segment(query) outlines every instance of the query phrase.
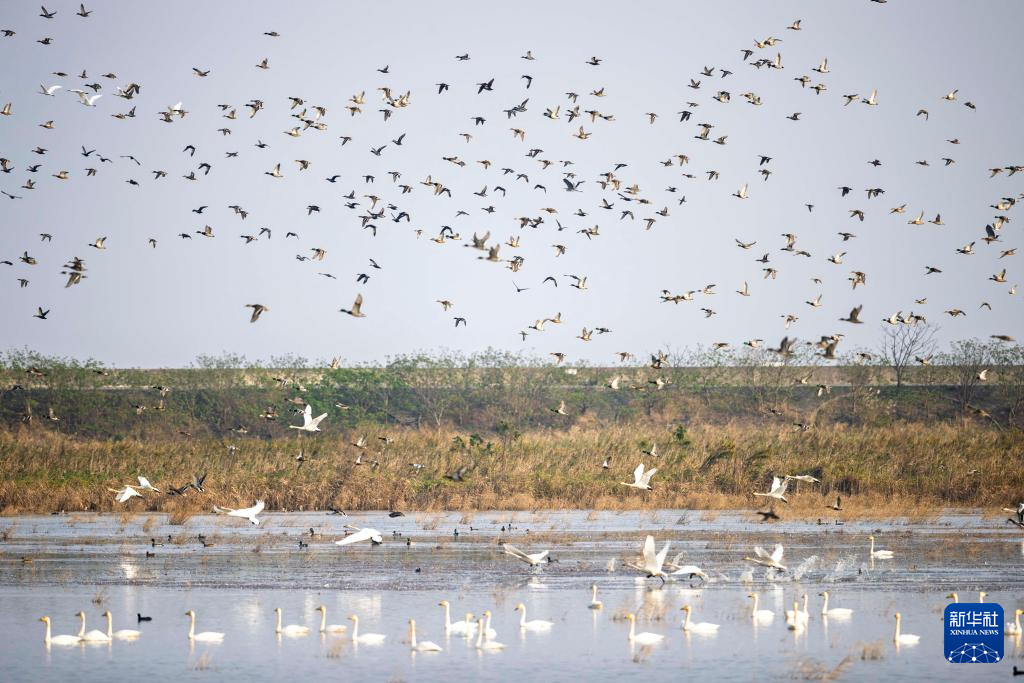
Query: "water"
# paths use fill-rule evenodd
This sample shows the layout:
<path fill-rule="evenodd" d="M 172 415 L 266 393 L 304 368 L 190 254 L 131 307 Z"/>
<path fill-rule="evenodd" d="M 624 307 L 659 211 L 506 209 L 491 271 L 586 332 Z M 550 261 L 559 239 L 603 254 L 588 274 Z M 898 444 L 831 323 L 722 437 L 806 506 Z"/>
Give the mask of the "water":
<path fill-rule="evenodd" d="M 195 516 L 183 525 L 169 525 L 164 515 L 73 515 L 16 517 L 0 519 L 0 679 L 14 681 L 41 680 L 234 680 L 344 677 L 351 680 L 511 679 L 515 677 L 603 681 L 637 673 L 655 681 L 714 675 L 715 681 L 824 680 L 834 673 L 844 680 L 994 679 L 1008 676 L 1013 663 L 1024 666 L 1021 642 L 1007 637 L 1005 662 L 962 670 L 943 660 L 941 613 L 950 590 L 973 602 L 982 589 L 1010 615 L 1024 603 L 1017 579 L 1024 554 L 1021 532 L 969 511 L 922 522 L 784 523 L 766 526 L 743 514 L 666 511 L 597 513 L 582 512 L 413 514 L 393 519 L 380 512 L 344 517 L 314 513 L 267 514 L 259 527 L 225 517 Z M 710 582 L 644 580 L 620 564 L 637 556 L 645 534 L 673 542 L 669 557 L 682 552 L 681 562 L 697 564 L 712 576 Z M 39 615 L 51 616 L 56 634 L 77 632 L 76 611 L 86 611 L 89 628 L 104 628 L 103 610 L 114 613 L 114 629 L 137 628 L 144 632 L 137 642 L 45 648 Z M 489 609 L 505 651 L 479 653 L 471 642 L 443 634 L 441 598 L 451 602 L 453 620 Z M 349 637 L 317 635 L 320 604 L 327 606 L 330 623 L 352 624 L 345 617 L 357 613 L 362 631 L 388 634 L 384 646 L 353 646 Z M 767 546 L 782 542 L 790 572 L 777 574 L 742 561 L 755 544 Z M 386 536 L 384 546 L 334 546 L 346 523 L 377 528 Z M 799 636 L 787 630 L 781 613 L 805 592 L 811 594 L 810 626 Z M 550 548 L 557 562 L 534 569 L 501 553 L 499 538 L 530 552 Z M 198 612 L 198 629 L 226 632 L 223 644 L 189 644 L 187 609 Z M 637 630 L 666 635 L 661 645 L 645 648 L 629 644 L 626 612 L 638 614 Z M 692 606 L 694 620 L 721 624 L 717 636 L 685 635 L 681 628 L 684 603 Z M 284 609 L 284 622 L 313 626 L 313 635 L 296 638 L 274 636 L 274 607 Z M 412 654 L 406 641 L 407 619 L 416 618 L 419 639 L 439 642 L 444 652 Z M 514 606 L 525 603 L 528 618 L 554 621 L 551 633 L 521 633 Z M 850 621 L 823 620 L 817 593 L 830 590 L 833 606 L 855 609 Z M 896 649 L 891 640 L 896 610 L 903 614 L 903 630 L 922 636 L 920 645 Z M 751 589 L 760 592 L 762 608 L 776 612 L 773 624 L 756 627 L 749 616 Z M 868 560 L 867 535 L 897 554 L 894 560 Z M 590 583 L 597 583 L 604 610 L 588 610 Z M 136 625 L 136 612 L 154 620 Z"/>

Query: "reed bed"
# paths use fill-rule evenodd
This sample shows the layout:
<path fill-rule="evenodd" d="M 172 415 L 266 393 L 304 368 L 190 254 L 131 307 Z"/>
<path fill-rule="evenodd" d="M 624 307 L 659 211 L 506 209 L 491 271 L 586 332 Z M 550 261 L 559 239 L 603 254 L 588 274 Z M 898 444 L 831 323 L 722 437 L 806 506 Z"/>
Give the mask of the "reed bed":
<path fill-rule="evenodd" d="M 48 432 L 0 432 L 0 510 L 4 515 L 61 511 L 159 511 L 169 513 L 173 524 L 184 524 L 192 513 L 208 512 L 213 504 L 244 507 L 261 498 L 270 510 L 391 509 L 482 511 L 491 510 L 583 509 L 616 510 L 659 508 L 730 509 L 763 505 L 750 492 L 767 490 L 772 474 L 810 474 L 823 480 L 819 485 L 791 485 L 786 513 L 814 517 L 834 514 L 824 508 L 842 495 L 844 514 L 928 516 L 945 507 L 995 507 L 1016 503 L 1024 484 L 1024 472 L 1010 461 L 1019 459 L 1024 441 L 1016 430 L 999 430 L 980 425 L 900 423 L 884 427 L 825 426 L 806 431 L 737 423 L 680 428 L 633 425 L 578 425 L 568 430 L 542 429 L 523 433 L 512 442 L 475 437 L 445 429 L 389 429 L 390 444 L 378 440 L 379 428 L 276 440 L 238 439 L 232 452 L 221 439 L 107 440 L 74 437 Z M 183 496 L 149 493 L 122 506 L 107 489 L 134 483 L 136 475 L 144 475 L 159 488 L 182 485 L 206 471 L 205 494 L 190 490 Z M 620 485 L 640 461 L 658 468 L 653 491 L 639 492 Z M 363 466 L 353 464 L 359 451 L 350 445 L 361 434 L 372 444 L 363 454 Z M 462 483 L 445 479 L 444 474 L 468 467 Z M 659 458 L 640 453 L 656 442 Z M 301 446 L 306 458 L 300 468 L 294 458 Z M 611 468 L 602 470 L 602 461 L 611 455 Z M 424 465 L 418 473 L 409 463 Z"/>

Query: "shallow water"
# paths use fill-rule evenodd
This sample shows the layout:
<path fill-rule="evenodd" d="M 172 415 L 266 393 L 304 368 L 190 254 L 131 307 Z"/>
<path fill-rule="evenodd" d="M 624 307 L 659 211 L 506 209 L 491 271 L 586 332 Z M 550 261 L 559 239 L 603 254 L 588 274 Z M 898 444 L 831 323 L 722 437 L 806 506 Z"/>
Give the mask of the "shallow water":
<path fill-rule="evenodd" d="M 1004 662 L 963 671 L 943 659 L 941 611 L 951 590 L 972 602 L 983 589 L 1010 614 L 1024 603 L 1017 576 L 1024 557 L 1024 533 L 969 511 L 922 522 L 785 522 L 766 526 L 743 514 L 664 510 L 655 512 L 427 513 L 389 519 L 385 513 L 360 513 L 345 517 L 315 513 L 266 514 L 260 527 L 224 517 L 195 516 L 182 525 L 169 525 L 164 515 L 70 515 L 17 517 L 0 519 L 0 649 L 3 680 L 132 679 L 149 676 L 182 680 L 344 676 L 356 680 L 431 680 L 463 676 L 496 681 L 541 674 L 548 680 L 612 680 L 634 673 L 660 681 L 713 673 L 717 680 L 819 679 L 841 665 L 842 680 L 1002 679 L 1024 656 L 1020 643 L 1008 638 Z M 644 580 L 620 563 L 636 556 L 646 533 L 672 543 L 669 558 L 681 551 L 681 562 L 697 564 L 711 575 L 710 582 Z M 49 614 L 56 634 L 77 632 L 76 611 L 86 611 L 89 629 L 101 627 L 104 608 L 114 613 L 114 628 L 139 628 L 144 634 L 137 642 L 45 648 L 38 616 Z M 355 647 L 345 636 L 276 638 L 273 608 L 283 607 L 285 622 L 319 626 L 319 604 L 328 606 L 329 623 L 346 623 L 348 614 L 359 614 L 361 631 L 388 634 L 386 645 Z M 481 653 L 460 637 L 445 638 L 439 599 L 451 601 L 453 620 L 490 608 L 504 651 Z M 755 568 L 741 559 L 757 544 L 768 546 L 785 544 L 786 574 Z M 377 528 L 386 536 L 384 546 L 334 546 L 346 523 Z M 787 631 L 782 614 L 803 592 L 811 594 L 811 624 L 800 636 Z M 499 539 L 532 552 L 549 547 L 556 562 L 533 570 L 500 552 Z M 186 609 L 198 611 L 198 629 L 226 632 L 223 644 L 188 646 Z M 630 647 L 625 612 L 637 612 L 637 629 L 666 635 L 654 648 Z M 416 618 L 419 637 L 440 643 L 443 653 L 412 655 L 406 642 L 407 619 Z M 717 636 L 685 635 L 681 629 L 683 604 L 692 605 L 694 620 L 721 624 Z M 520 633 L 515 604 L 526 603 L 528 618 L 554 621 L 551 633 Z M 856 610 L 850 621 L 822 620 L 818 592 L 831 591 L 832 605 Z M 893 614 L 901 611 L 904 631 L 921 635 L 921 644 L 897 650 L 892 642 Z M 761 608 L 777 612 L 773 624 L 756 627 L 749 618 L 749 591 L 761 594 Z M 897 554 L 894 560 L 868 561 L 867 534 Z M 590 583 L 597 583 L 604 610 L 588 610 Z M 137 612 L 154 618 L 137 626 Z"/>

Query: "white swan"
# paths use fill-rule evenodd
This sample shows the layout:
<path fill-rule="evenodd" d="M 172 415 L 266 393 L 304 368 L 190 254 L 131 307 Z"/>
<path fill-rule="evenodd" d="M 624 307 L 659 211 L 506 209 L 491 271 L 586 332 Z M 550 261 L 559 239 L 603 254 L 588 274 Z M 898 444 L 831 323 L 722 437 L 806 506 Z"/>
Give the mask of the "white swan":
<path fill-rule="evenodd" d="M 76 89 L 73 89 L 68 92 L 76 94 L 79 96 L 81 104 L 91 107 L 94 107 L 96 101 L 103 95 L 99 94 L 90 96 L 84 91 Z"/>
<path fill-rule="evenodd" d="M 980 591 L 979 594 L 979 603 L 984 603 L 984 599 L 988 594 L 984 591 Z"/>
<path fill-rule="evenodd" d="M 368 540 L 374 545 L 380 545 L 383 541 L 381 533 L 378 530 L 370 528 L 361 528 L 350 525 L 345 525 L 345 528 L 355 530 L 356 533 L 351 534 L 342 539 L 334 542 L 337 546 L 343 546 Z"/>
<path fill-rule="evenodd" d="M 891 559 L 895 556 L 892 551 L 883 549 L 875 550 L 875 536 L 869 536 L 870 544 L 870 557 L 876 559 Z"/>
<path fill-rule="evenodd" d="M 959 597 L 957 592 L 952 592 L 945 597 L 948 599 L 952 599 L 954 603 L 959 603 Z"/>
<path fill-rule="evenodd" d="M 1024 610 L 1020 609 L 1015 609 L 1015 619 L 1013 623 L 1007 623 L 1004 630 L 1004 635 L 1009 636 L 1018 636 L 1022 634 L 1022 627 L 1020 621 L 1021 614 L 1024 614 Z"/>
<path fill-rule="evenodd" d="M 60 89 L 64 86 L 59 85 L 55 85 L 47 87 L 40 84 L 41 94 L 49 96 L 54 96 L 56 90 Z"/>
<path fill-rule="evenodd" d="M 822 615 L 832 618 L 839 619 L 845 619 L 851 617 L 853 613 L 853 610 L 848 608 L 829 608 L 828 606 L 830 594 L 828 590 L 818 594 L 824 598 L 822 606 Z"/>
<path fill-rule="evenodd" d="M 776 544 L 774 549 L 770 556 L 761 546 L 755 546 L 754 551 L 756 557 L 744 557 L 743 559 L 765 567 L 774 568 L 783 571 L 787 570 L 786 566 L 782 564 L 782 560 L 784 552 L 782 544 Z"/>
<path fill-rule="evenodd" d="M 190 625 L 188 635 L 189 640 L 203 642 L 222 642 L 226 634 L 218 632 L 207 632 L 195 633 L 195 628 L 196 616 L 194 610 L 189 610 L 184 614 L 190 618 Z"/>
<path fill-rule="evenodd" d="M 798 609 L 792 612 L 787 610 L 786 614 L 787 622 L 792 619 L 796 618 L 805 626 L 809 621 L 809 614 L 808 605 L 809 601 L 808 594 L 804 593 L 803 596 L 803 604 L 802 609 Z"/>
<path fill-rule="evenodd" d="M 551 562 L 547 557 L 550 551 L 546 550 L 538 553 L 528 554 L 509 544 L 504 544 L 504 553 L 512 556 L 525 562 L 531 566 L 536 566 L 542 563 Z"/>
<path fill-rule="evenodd" d="M 323 605 L 316 607 L 316 611 L 321 611 L 321 623 L 319 629 L 320 633 L 342 633 L 347 631 L 347 626 L 335 624 L 327 625 L 327 608 Z"/>
<path fill-rule="evenodd" d="M 793 606 L 793 610 L 786 610 L 786 624 L 788 630 L 797 632 L 802 631 L 805 627 L 807 622 L 799 617 L 800 613 L 797 601 L 794 599 Z"/>
<path fill-rule="evenodd" d="M 109 610 L 106 610 L 103 614 L 107 621 L 107 629 L 106 633 L 109 639 L 132 640 L 139 638 L 141 636 L 141 632 L 137 630 L 124 629 L 114 632 L 112 628 L 112 616 Z"/>
<path fill-rule="evenodd" d="M 63 635 L 51 636 L 51 624 L 49 616 L 42 616 L 39 620 L 45 623 L 45 630 L 44 643 L 48 644 L 65 645 L 72 645 L 80 643 L 81 639 L 79 636 L 66 634 Z"/>
<path fill-rule="evenodd" d="M 534 631 L 548 631 L 554 626 L 554 622 L 542 620 L 535 620 L 527 621 L 526 616 L 526 608 L 524 603 L 518 603 L 513 611 L 521 611 L 520 629 Z"/>
<path fill-rule="evenodd" d="M 603 603 L 597 600 L 597 594 L 598 588 L 596 583 L 591 585 L 592 595 L 592 599 L 587 608 L 594 610 L 598 610 L 603 609 Z"/>
<path fill-rule="evenodd" d="M 685 620 L 682 627 L 684 632 L 710 635 L 718 632 L 720 626 L 717 624 L 706 622 L 691 623 L 691 615 L 692 609 L 690 605 L 685 605 L 680 609 L 686 612 Z"/>
<path fill-rule="evenodd" d="M 771 488 L 767 493 L 752 492 L 754 496 L 770 498 L 781 501 L 788 504 L 788 501 L 784 495 L 788 486 L 789 479 L 781 479 L 776 476 L 774 476 Z"/>
<path fill-rule="evenodd" d="M 303 425 L 299 426 L 293 425 L 289 425 L 289 428 L 310 432 L 320 432 L 319 426 L 320 422 L 327 417 L 327 413 L 324 413 L 314 418 L 312 415 L 312 409 L 311 405 L 307 404 L 302 414 L 303 416 Z"/>
<path fill-rule="evenodd" d="M 664 635 L 647 632 L 635 633 L 635 615 L 631 613 L 625 616 L 630 623 L 630 628 L 628 636 L 628 640 L 632 643 L 637 643 L 643 645 L 653 645 L 661 643 L 664 639 Z"/>
<path fill-rule="evenodd" d="M 130 485 L 126 485 L 120 489 L 107 489 L 110 491 L 116 493 L 115 502 L 121 503 L 125 503 L 134 497 L 142 497 L 142 495 L 134 488 Z"/>
<path fill-rule="evenodd" d="M 353 643 L 368 645 L 378 645 L 383 643 L 386 638 L 384 634 L 369 633 L 361 635 L 358 634 L 358 618 L 355 614 L 348 617 L 353 623 L 352 638 Z"/>
<path fill-rule="evenodd" d="M 409 624 L 410 642 L 411 650 L 418 652 L 438 652 L 442 651 L 442 647 L 431 641 L 425 641 L 417 642 L 416 636 L 415 619 L 409 619 Z"/>
<path fill-rule="evenodd" d="M 901 614 L 897 611 L 895 614 L 895 629 L 893 639 L 895 644 L 902 645 L 916 645 L 920 640 L 920 636 L 911 634 L 901 634 L 900 630 L 901 618 Z"/>
<path fill-rule="evenodd" d="M 274 609 L 276 616 L 276 624 L 275 633 L 290 636 L 302 636 L 307 635 L 310 631 L 309 627 L 296 624 L 292 624 L 282 627 L 282 611 L 280 607 Z"/>
<path fill-rule="evenodd" d="M 96 629 L 86 632 L 86 616 L 84 612 L 79 612 L 76 616 L 80 617 L 81 623 L 79 637 L 83 642 L 98 643 L 110 642 L 111 638 L 104 632 Z"/>
<path fill-rule="evenodd" d="M 657 471 L 657 468 L 652 468 L 645 472 L 645 467 L 643 463 L 640 463 L 633 472 L 634 482 L 618 482 L 628 487 L 635 488 L 641 490 L 652 490 L 653 487 L 649 484 L 651 479 Z"/>
<path fill-rule="evenodd" d="M 774 612 L 770 610 L 759 610 L 759 596 L 756 592 L 746 596 L 753 599 L 753 605 L 751 613 L 751 618 L 758 622 L 765 623 L 773 621 L 774 617 Z"/>
<path fill-rule="evenodd" d="M 151 491 L 160 494 L 161 490 L 153 486 L 146 477 L 142 476 L 136 476 L 139 484 L 139 488 L 146 491 Z"/>
<path fill-rule="evenodd" d="M 476 650 L 484 650 L 495 651 L 504 649 L 505 645 L 499 642 L 487 639 L 485 639 L 484 628 L 484 618 L 479 618 L 476 623 L 477 625 L 477 631 Z"/>
<path fill-rule="evenodd" d="M 443 600 L 437 604 L 444 608 L 444 629 L 446 634 L 470 635 L 476 627 L 475 621 L 471 621 L 472 615 L 468 613 L 464 621 L 451 622 L 450 617 L 450 606 L 448 600 Z"/>
<path fill-rule="evenodd" d="M 491 627 L 491 622 L 492 614 L 490 610 L 485 610 L 483 613 L 484 621 L 484 638 L 491 639 L 497 637 L 496 630 Z M 467 620 L 469 620 L 472 615 L 467 614 Z M 475 630 L 476 624 L 474 621 L 473 627 Z"/>
<path fill-rule="evenodd" d="M 242 509 L 238 509 L 222 508 L 215 505 L 213 509 L 215 513 L 225 514 L 236 517 L 246 519 L 254 525 L 258 526 L 261 521 L 257 519 L 257 515 L 265 509 L 265 503 L 261 500 L 257 500 L 254 506 Z"/>
<path fill-rule="evenodd" d="M 642 564 L 630 563 L 625 563 L 627 566 L 645 573 L 648 578 L 656 577 L 661 579 L 664 584 L 667 575 L 663 569 L 670 544 L 668 540 L 659 553 L 655 554 L 655 542 L 653 536 L 648 535 L 645 540 L 642 550 Z"/>

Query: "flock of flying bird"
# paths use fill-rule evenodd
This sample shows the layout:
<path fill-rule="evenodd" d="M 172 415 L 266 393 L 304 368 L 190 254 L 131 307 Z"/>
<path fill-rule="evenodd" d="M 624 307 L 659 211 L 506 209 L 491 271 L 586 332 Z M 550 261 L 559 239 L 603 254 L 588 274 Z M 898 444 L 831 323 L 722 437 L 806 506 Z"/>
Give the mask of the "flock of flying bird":
<path fill-rule="evenodd" d="M 641 188 L 633 177 L 637 165 L 623 160 L 596 170 L 577 169 L 571 150 L 573 144 L 599 145 L 604 127 L 622 120 L 606 108 L 614 88 L 603 85 L 572 88 L 561 102 L 545 103 L 539 116 L 530 94 L 544 58 L 528 49 L 520 57 L 524 72 L 519 84 L 506 84 L 493 77 L 471 84 L 458 75 L 425 93 L 394 85 L 403 77 L 388 65 L 378 68 L 376 95 L 358 92 L 345 103 L 340 124 L 329 119 L 329 107 L 311 95 L 257 93 L 245 103 L 222 103 L 213 111 L 192 111 L 181 101 L 155 109 L 144 97 L 145 84 L 110 72 L 91 77 L 89 64 L 51 73 L 33 97 L 47 98 L 52 117 L 39 122 L 41 143 L 28 151 L 30 161 L 10 151 L 0 161 L 5 197 L 19 201 L 52 196 L 60 183 L 85 183 L 100 173 L 120 173 L 132 189 L 170 182 L 201 183 L 211 174 L 232 173 L 233 163 L 262 167 L 261 182 L 274 185 L 320 168 L 315 158 L 288 159 L 292 140 L 317 135 L 324 145 L 365 146 L 373 157 L 394 160 L 385 185 L 371 172 L 361 172 L 355 150 L 346 173 L 330 171 L 324 181 L 329 189 L 344 178 L 350 185 L 340 202 L 362 229 L 376 236 L 380 230 L 405 228 L 426 250 L 464 241 L 479 260 L 523 277 L 531 270 L 521 247 L 548 234 L 554 263 L 569 252 L 591 249 L 609 229 L 610 215 L 642 227 L 641 232 L 673 228 L 670 217 L 686 209 L 686 185 L 694 193 L 703 174 L 712 194 L 722 173 L 714 168 L 698 173 L 690 164 L 719 165 L 718 150 L 738 136 L 714 123 L 717 107 L 760 107 L 770 95 L 750 90 L 737 94 L 730 84 L 760 81 L 789 80 L 789 99 L 835 97 L 837 107 L 885 108 L 885 97 L 876 90 L 833 95 L 828 58 L 793 75 L 781 52 L 783 41 L 797 41 L 804 27 L 799 19 L 783 29 L 786 37 L 757 38 L 725 66 L 706 66 L 688 80 L 689 99 L 677 113 L 680 124 L 696 125 L 684 151 L 667 155 L 660 165 L 674 174 L 665 189 Z M 82 143 L 83 169 L 48 165 L 46 133 L 60 125 L 62 89 L 95 116 L 111 116 L 124 126 L 207 126 L 224 140 L 248 139 L 220 150 L 190 143 L 181 150 L 186 166 L 179 159 L 141 160 L 132 154 L 109 154 Z M 399 129 L 421 99 L 447 97 L 460 88 L 473 88 L 480 109 L 455 119 L 456 137 L 471 156 L 474 142 L 497 125 L 505 125 L 512 156 L 524 158 L 523 165 L 446 153 L 423 179 L 409 180 L 400 169 L 407 135 Z M 803 307 L 822 308 L 824 283 L 844 276 L 853 292 L 868 286 L 867 253 L 855 253 L 857 234 L 845 228 L 837 232 L 835 250 L 826 257 L 812 255 L 789 229 L 776 253 L 762 243 L 745 280 L 736 283 L 734 295 L 752 297 L 751 279 L 761 278 L 767 287 L 788 268 L 779 258 L 818 260 L 842 275 L 816 275 Z M 48 232 L 39 234 L 43 245 L 23 245 L 20 257 L 3 259 L 0 264 L 17 268 L 17 286 L 28 289 L 35 272 L 60 273 L 68 288 L 82 285 L 88 277 L 82 246 L 97 254 L 104 269 L 122 245 L 104 235 L 86 243 Z M 959 256 L 993 258 L 990 279 L 1012 296 L 1017 292 L 1001 262 L 1017 253 L 1002 237 L 1019 195 L 991 198 L 991 220 L 955 252 Z M 248 230 L 250 210 L 237 203 L 222 208 L 202 205 L 190 209 L 202 224 L 177 233 L 180 240 L 228 239 L 204 212 L 228 211 L 241 222 L 243 245 L 271 241 L 276 229 L 263 225 Z M 330 252 L 322 243 L 308 242 L 290 225 L 283 238 L 299 245 L 295 259 L 312 267 L 316 277 L 340 279 L 324 268 Z M 702 317 L 713 318 L 716 283 L 658 293 L 661 302 L 675 304 L 700 301 Z M 99 21 L 83 4 L 71 19 L 65 10 L 40 9 L 40 26 L 25 27 L 25 31 L 82 30 L 70 21 Z M 771 188 L 774 155 L 758 154 L 749 172 L 761 178 L 760 190 L 740 181 L 731 198 L 744 203 Z M 327 134 L 348 119 L 380 116 L 385 133 L 371 142 Z M 943 226 L 942 212 L 901 202 L 881 212 L 912 226 Z M 545 274 L 527 288 L 512 281 L 516 295 L 566 285 L 585 294 L 590 274 Z M 979 107 L 954 88 L 915 113 L 922 125 L 958 104 L 974 112 Z M 537 125 L 567 125 L 566 144 L 555 151 L 530 146 L 528 130 Z M 356 319 L 385 314 L 389 304 L 359 291 L 341 312 Z M 833 360 L 847 331 L 834 327 L 813 336 L 822 358 Z M 502 217 L 501 200 L 525 194 L 537 198 L 533 215 Z M 518 334 L 525 339 L 568 321 L 547 311 L 524 323 Z M 913 325 L 928 322 L 906 302 L 900 310 L 873 318 L 889 325 Z M 275 69 L 274 50 L 283 37 L 276 31 L 265 31 L 265 55 L 253 60 L 253 69 Z M 368 289 L 371 278 L 384 277 L 386 259 L 370 258 L 353 280 Z M 747 338 L 740 347 L 768 349 L 784 357 L 794 354 L 796 341 L 787 334 L 776 348 L 765 347 L 763 337 Z M 451 217 L 439 226 L 420 222 L 418 209 L 431 212 L 440 202 Z M 868 321 L 859 303 L 832 322 L 855 326 Z M 273 315 L 270 302 L 246 303 L 251 324 Z M 613 330 L 603 324 L 578 323 L 582 343 Z M 960 138 L 949 138 L 935 165 L 953 166 Z M 594 55 L 585 61 L 593 82 L 602 82 L 605 59 Z M 850 205 L 846 220 L 863 227 L 869 212 L 863 205 Z M 492 224 L 512 223 L 506 240 L 491 237 L 499 228 L 477 230 L 481 218 Z M 1013 163 L 989 168 L 990 176 L 1015 176 L 1024 166 Z M 925 280 L 955 269 L 951 265 L 920 264 Z M 468 197 L 458 188 L 475 172 L 482 188 Z M 196 79 L 221 77 L 215 66 L 191 66 Z M 732 240 L 739 250 L 752 251 L 763 241 L 736 236 Z M 780 315 L 786 330 L 800 321 L 800 311 L 793 307 Z M 460 311 L 454 296 L 435 298 L 442 312 Z M 58 269 L 48 250 L 52 242 L 68 256 Z M 0 109 L 3 117 L 18 116 L 22 106 L 13 100 Z M 463 311 L 451 316 L 455 328 L 469 326 L 471 315 Z M 17 45 L 24 33 L 5 28 L 0 39 Z M 304 205 L 306 217 L 330 208 L 326 201 Z M 865 188 L 868 204 L 887 194 L 884 187 Z M 643 113 L 647 125 L 666 125 L 657 111 Z M 159 250 L 166 235 L 138 236 Z M 835 190 L 844 198 L 857 196 L 855 188 L 844 183 Z M 51 307 L 36 305 L 35 319 L 50 320 Z M 503 94 L 514 101 L 495 110 L 492 98 Z M 100 109 L 115 97 L 124 102 L 108 114 Z M 943 312 L 952 317 L 966 317 L 967 312 L 953 305 Z M 988 297 L 979 308 L 997 310 L 997 299 Z M 560 364 L 571 354 L 559 349 L 550 352 Z M 548 197 L 557 193 L 576 206 L 569 208 Z M 13 186 L 8 180 L 16 172 L 24 175 L 23 185 Z M 472 61 L 469 53 L 453 56 L 458 66 Z M 43 51 L 55 41 L 45 36 L 37 41 Z M 928 296 L 914 296 L 914 306 L 926 306 Z M 786 117 L 800 126 L 802 111 Z M 864 159 L 875 168 L 890 161 Z M 713 348 L 727 348 L 731 342 L 717 341 Z M 1001 331 L 992 338 L 1014 341 Z M 596 198 L 586 190 L 601 189 Z M 927 158 L 915 164 L 932 166 Z"/>

